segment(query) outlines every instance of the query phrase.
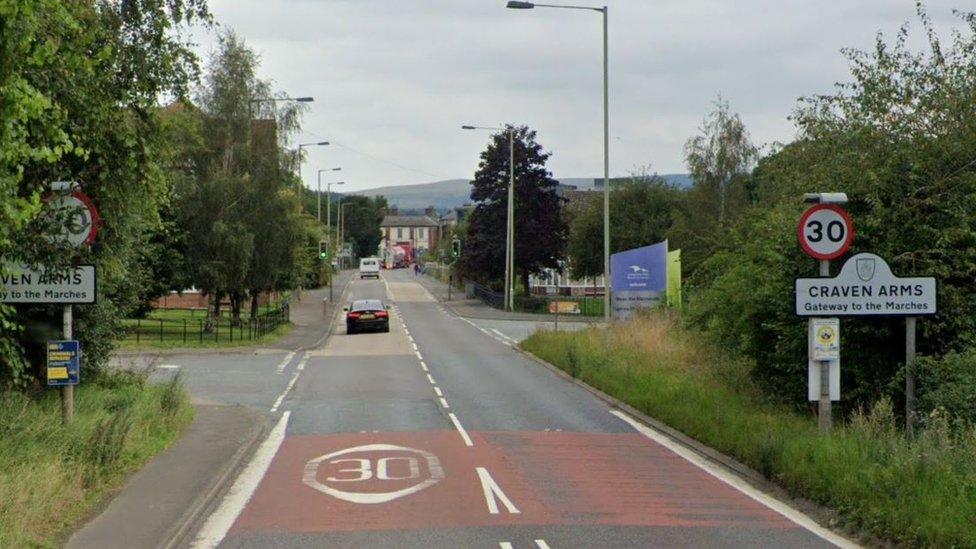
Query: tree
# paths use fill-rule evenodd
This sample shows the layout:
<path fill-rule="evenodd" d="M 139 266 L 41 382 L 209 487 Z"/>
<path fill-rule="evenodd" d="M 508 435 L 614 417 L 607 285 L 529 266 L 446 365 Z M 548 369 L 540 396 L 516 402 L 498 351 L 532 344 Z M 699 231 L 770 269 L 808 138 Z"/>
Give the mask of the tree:
<path fill-rule="evenodd" d="M 368 257 L 376 255 L 382 240 L 382 233 L 380 228 L 387 206 L 386 198 L 382 196 L 372 197 L 353 195 L 346 195 L 343 199 L 343 222 L 345 238 L 353 243 L 353 252 L 355 257 Z"/>
<path fill-rule="evenodd" d="M 649 245 L 666 239 L 674 223 L 675 209 L 681 192 L 658 175 L 646 176 L 641 175 L 612 186 L 610 198 L 611 253 Z M 602 193 L 592 193 L 592 199 L 586 201 L 571 224 L 568 251 L 572 273 L 575 278 L 592 277 L 602 275 L 604 270 L 603 239 L 604 225 Z"/>
<path fill-rule="evenodd" d="M 698 135 L 689 139 L 685 145 L 686 161 L 694 183 L 691 189 L 684 193 L 670 238 L 683 250 L 683 267 L 691 273 L 721 246 L 725 235 L 736 218 L 751 202 L 751 173 L 758 156 L 758 150 L 751 142 L 747 131 L 738 114 L 731 111 L 728 103 L 719 98 L 714 109 L 705 119 Z"/>
<path fill-rule="evenodd" d="M 564 255 L 569 229 L 562 217 L 562 204 L 564 200 L 557 192 L 558 183 L 544 165 L 550 156 L 536 140 L 536 132 L 525 126 L 509 127 L 514 132 L 515 184 L 514 216 L 515 234 L 515 268 L 527 292 L 529 275 L 539 273 L 545 268 L 559 268 L 559 261 Z M 504 274 L 505 242 L 510 158 L 508 130 L 492 135 L 488 146 L 480 155 L 481 159 L 472 184 L 471 198 L 477 204 L 469 219 L 461 260 L 461 271 L 471 278 L 497 286 Z"/>

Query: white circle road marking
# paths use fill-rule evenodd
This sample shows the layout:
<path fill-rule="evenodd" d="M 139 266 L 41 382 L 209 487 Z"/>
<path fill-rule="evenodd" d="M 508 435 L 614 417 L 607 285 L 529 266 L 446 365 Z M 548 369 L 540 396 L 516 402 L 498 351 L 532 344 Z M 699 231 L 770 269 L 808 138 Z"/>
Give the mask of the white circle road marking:
<path fill-rule="evenodd" d="M 385 503 L 423 490 L 435 484 L 444 478 L 444 472 L 437 457 L 432 453 L 418 449 L 388 444 L 371 444 L 341 450 L 312 459 L 306 463 L 302 480 L 307 486 L 339 499 L 353 503 L 366 504 L 374 504 Z M 387 492 L 357 492 L 340 489 L 325 483 L 352 483 L 368 481 L 374 479 L 378 481 L 418 481 L 411 486 Z M 336 474 L 353 475 L 357 476 L 328 477 L 324 483 L 317 480 L 318 471 L 322 462 L 328 460 L 333 465 L 350 463 L 357 466 L 337 470 Z M 407 464 L 407 475 L 390 474 L 390 464 L 395 460 Z M 426 465 L 426 479 L 421 480 L 422 476 L 418 457 L 424 458 Z M 333 459 L 348 455 L 373 453 L 371 457 Z M 414 456 L 403 456 L 404 452 Z"/>

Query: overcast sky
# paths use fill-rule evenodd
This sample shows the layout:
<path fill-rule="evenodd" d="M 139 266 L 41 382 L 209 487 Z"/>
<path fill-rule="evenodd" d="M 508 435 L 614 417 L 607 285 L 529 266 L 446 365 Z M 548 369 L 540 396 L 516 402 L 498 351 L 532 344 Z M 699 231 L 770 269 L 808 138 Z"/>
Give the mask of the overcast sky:
<path fill-rule="evenodd" d="M 220 26 L 235 29 L 261 56 L 260 74 L 289 94 L 315 96 L 304 122 L 303 140 L 329 139 L 334 145 L 310 149 L 304 169 L 306 183 L 314 187 L 316 169 L 342 166 L 346 192 L 373 187 L 472 177 L 488 133 L 460 130 L 461 124 L 494 125 L 510 122 L 530 125 L 552 155 L 549 167 L 556 177 L 592 177 L 602 173 L 601 22 L 598 12 L 549 9 L 507 10 L 504 0 L 211 0 L 211 8 Z M 870 48 L 878 30 L 892 37 L 904 21 L 911 19 L 915 45 L 923 43 L 912 0 L 609 0 L 611 175 L 625 175 L 644 165 L 660 173 L 685 172 L 682 148 L 720 93 L 742 117 L 757 144 L 791 140 L 795 130 L 787 118 L 800 96 L 831 91 L 835 82 L 847 80 L 848 68 L 841 47 Z M 950 10 L 965 5 L 958 0 L 929 0 L 927 9 L 946 40 L 949 28 L 961 26 Z M 204 57 L 214 50 L 214 34 L 198 32 L 195 36 Z"/>

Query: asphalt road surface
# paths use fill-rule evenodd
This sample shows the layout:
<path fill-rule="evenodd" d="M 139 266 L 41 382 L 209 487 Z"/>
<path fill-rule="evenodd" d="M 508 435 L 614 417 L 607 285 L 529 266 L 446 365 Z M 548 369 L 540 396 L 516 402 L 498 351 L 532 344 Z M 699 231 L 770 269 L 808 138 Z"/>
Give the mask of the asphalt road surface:
<path fill-rule="evenodd" d="M 275 416 L 275 427 L 195 539 L 197 547 L 459 547 L 510 548 L 627 547 L 829 547 L 824 533 L 808 530 L 649 438 L 605 403 L 513 350 L 511 345 L 527 333 L 524 326 L 471 322 L 446 312 L 408 272 L 384 272 L 381 281 L 354 281 L 348 285 L 346 299 L 382 298 L 393 306 L 390 333 L 346 335 L 341 318 L 324 346 L 300 353 L 200 358 L 184 364 L 190 389 L 197 397 L 259 405 Z"/>

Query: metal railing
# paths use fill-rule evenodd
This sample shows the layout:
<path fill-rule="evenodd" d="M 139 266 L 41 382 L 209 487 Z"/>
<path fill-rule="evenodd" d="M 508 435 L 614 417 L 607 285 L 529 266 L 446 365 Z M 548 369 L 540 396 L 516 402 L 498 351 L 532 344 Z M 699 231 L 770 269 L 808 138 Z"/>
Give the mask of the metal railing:
<path fill-rule="evenodd" d="M 162 319 L 158 318 L 130 319 L 124 321 L 124 339 L 138 343 L 147 342 L 201 343 L 205 341 L 221 342 L 250 341 L 262 338 L 290 321 L 290 305 L 286 302 L 275 308 L 258 314 L 256 318 L 247 318 L 236 321 L 228 316 L 222 315 L 218 318 L 211 319 L 209 327 L 207 318 Z"/>

